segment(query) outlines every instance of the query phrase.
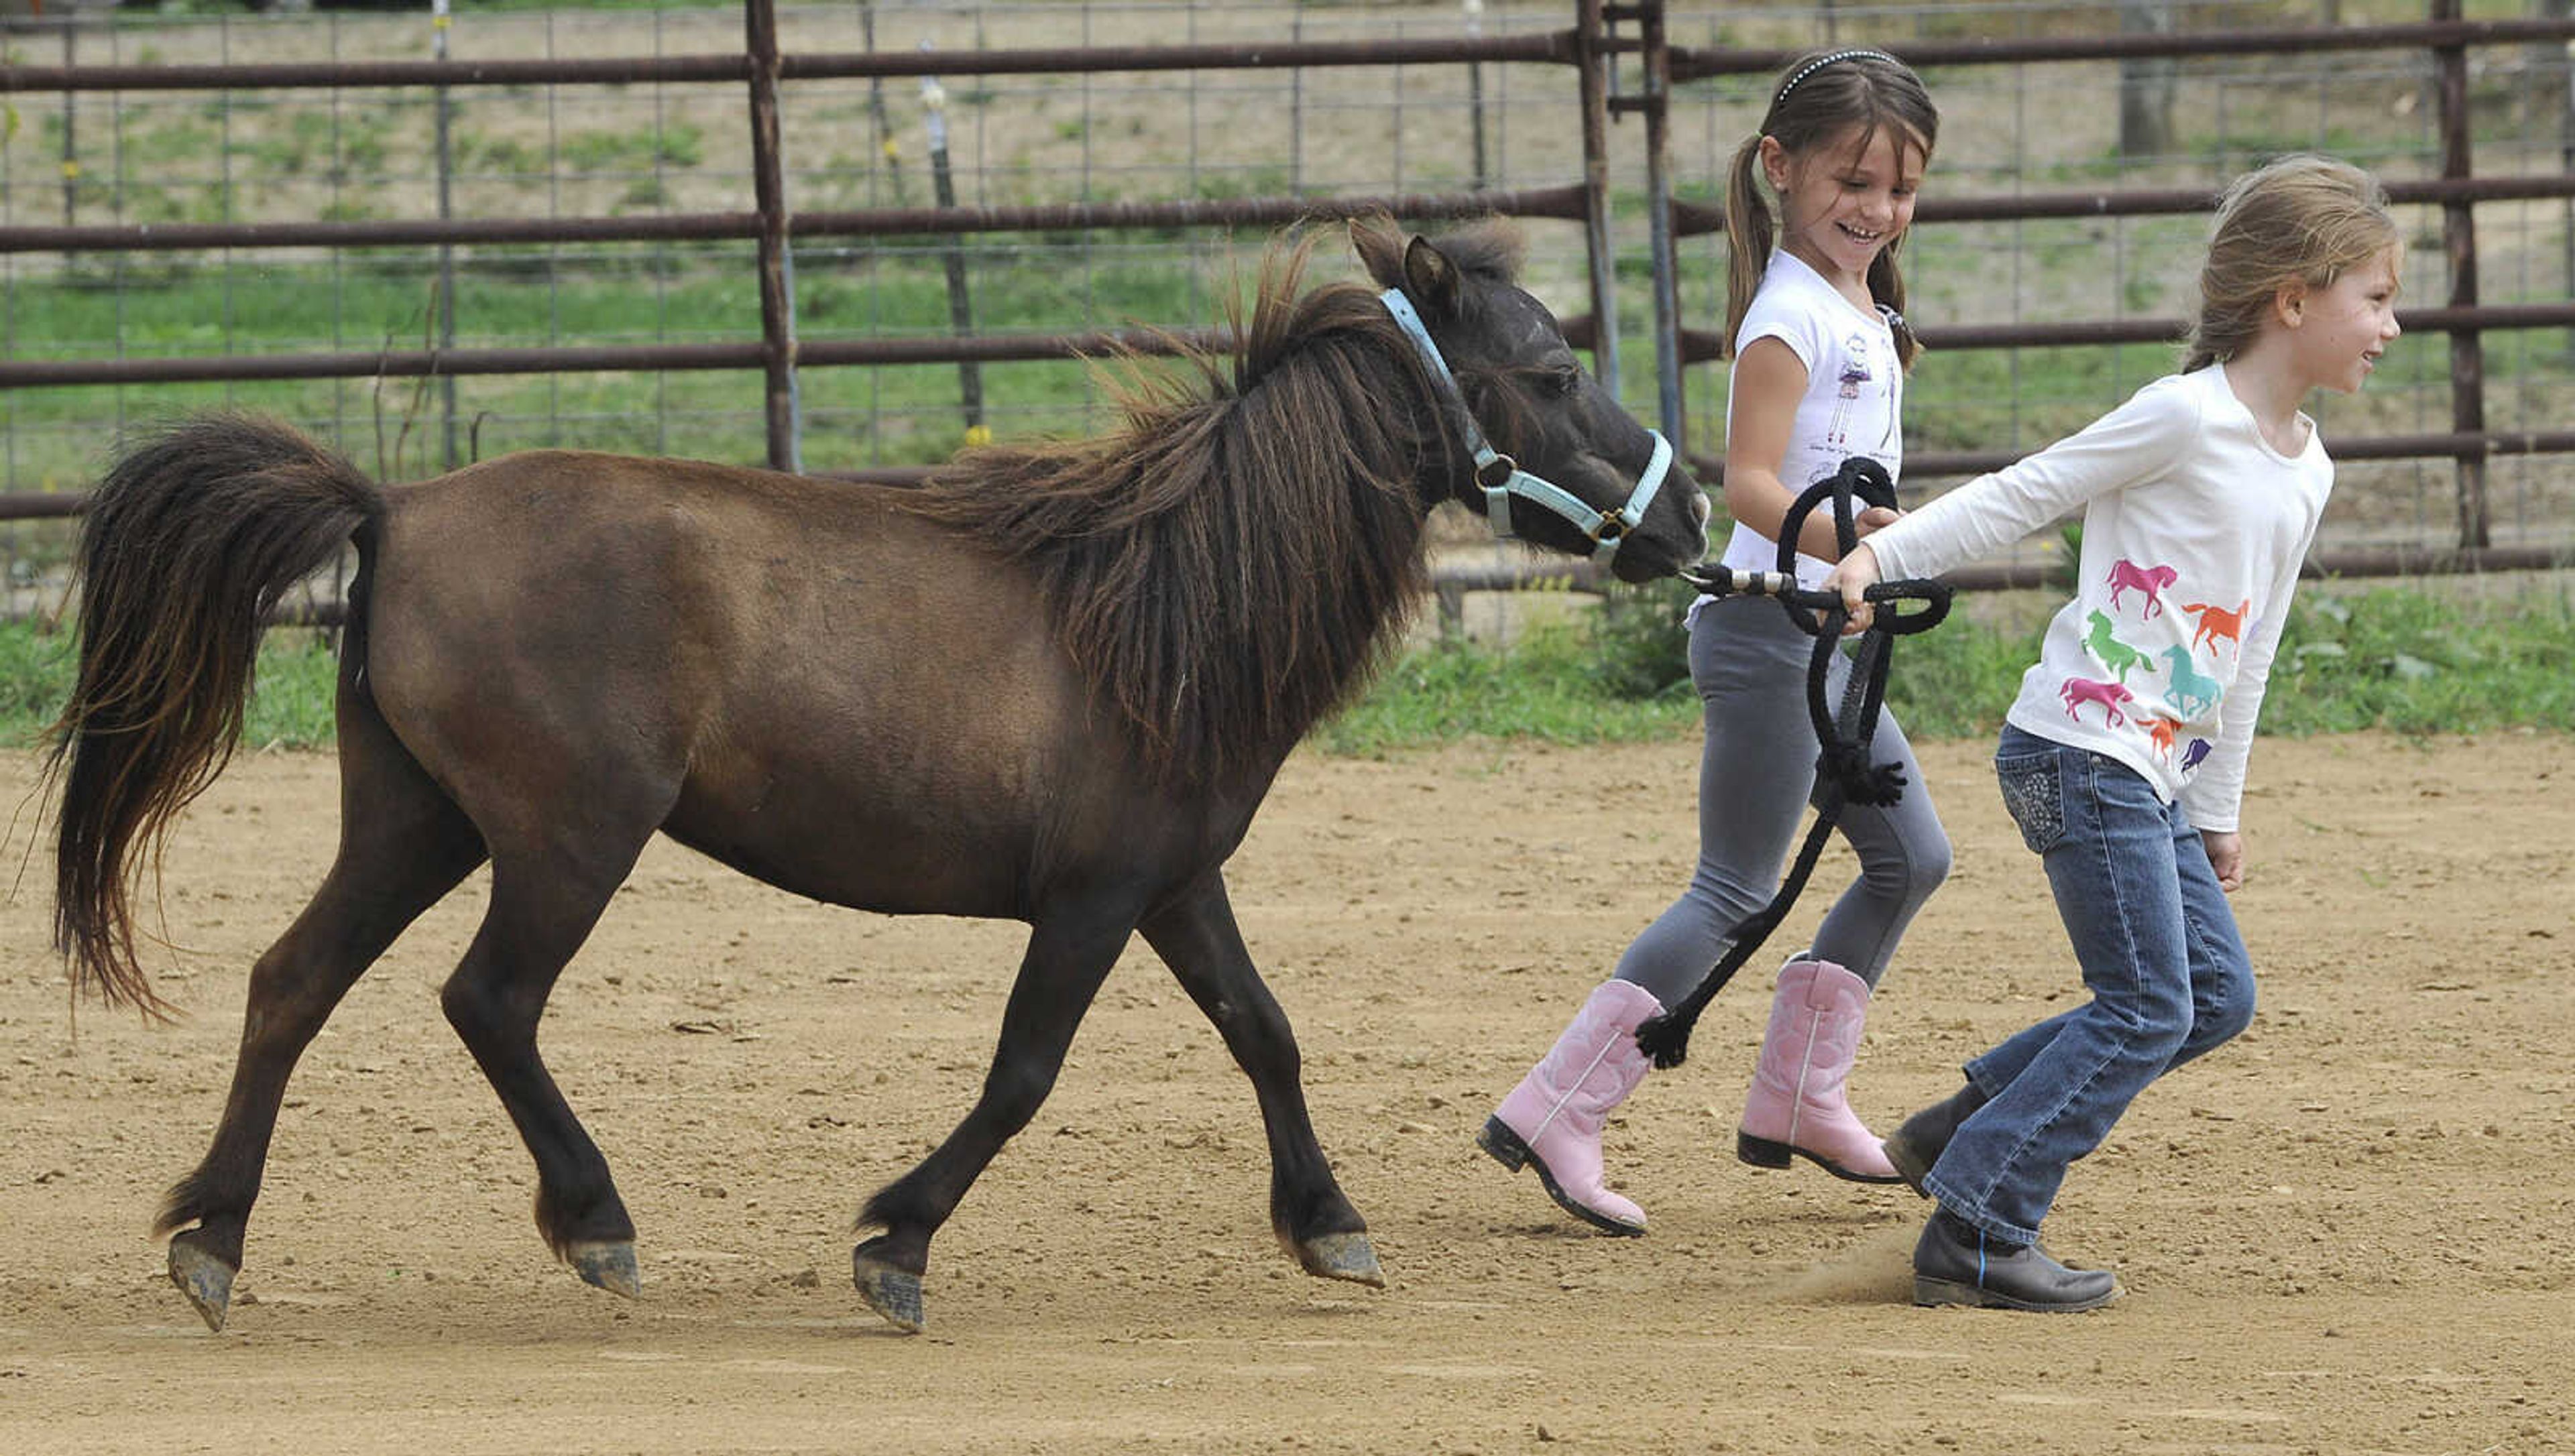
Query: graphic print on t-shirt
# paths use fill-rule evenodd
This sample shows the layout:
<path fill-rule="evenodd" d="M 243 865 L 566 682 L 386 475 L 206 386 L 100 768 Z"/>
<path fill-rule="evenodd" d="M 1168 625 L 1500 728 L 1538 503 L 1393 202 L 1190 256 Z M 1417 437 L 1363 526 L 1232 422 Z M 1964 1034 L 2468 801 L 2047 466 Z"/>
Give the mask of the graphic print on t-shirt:
<path fill-rule="evenodd" d="M 1844 366 L 1838 380 L 1836 402 L 1827 432 L 1827 442 L 1837 453 L 1849 449 L 1849 425 L 1854 406 L 1873 377 L 1869 362 L 1870 341 L 1864 333 L 1854 331 L 1843 340 Z"/>

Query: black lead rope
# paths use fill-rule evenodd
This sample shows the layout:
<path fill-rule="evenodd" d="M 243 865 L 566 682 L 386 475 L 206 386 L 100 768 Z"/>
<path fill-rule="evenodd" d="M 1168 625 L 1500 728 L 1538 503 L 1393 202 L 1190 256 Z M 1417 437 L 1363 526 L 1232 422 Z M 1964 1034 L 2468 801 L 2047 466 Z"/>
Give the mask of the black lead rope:
<path fill-rule="evenodd" d="M 1819 744 L 1814 821 L 1775 897 L 1735 926 L 1726 951 L 1686 999 L 1638 1026 L 1635 1041 L 1662 1068 L 1683 1062 L 1691 1028 L 1707 1004 L 1757 951 L 1801 893 L 1845 803 L 1893 805 L 1906 785 L 1899 762 L 1869 763 L 1868 752 L 1881 715 L 1893 639 L 1926 631 L 1944 620 L 1951 605 L 1951 589 L 1938 581 L 1910 580 L 1876 583 L 1863 594 L 1874 609 L 1870 626 L 1862 633 L 1838 709 L 1830 701 L 1827 676 L 1849 615 L 1838 593 L 1798 588 L 1795 576 L 1796 543 L 1805 520 L 1820 505 L 1830 502 L 1839 552 L 1846 556 L 1857 544 L 1854 504 L 1895 508 L 1897 498 L 1885 469 L 1873 459 L 1852 456 L 1833 477 L 1808 488 L 1795 502 L 1780 527 L 1777 572 L 1755 573 L 1719 568 L 1683 576 L 1713 596 L 1768 596 L 1778 601 L 1799 630 L 1815 640 L 1807 675 L 1807 705 Z M 1919 603 L 1916 610 L 1899 611 L 1900 603 Z"/>

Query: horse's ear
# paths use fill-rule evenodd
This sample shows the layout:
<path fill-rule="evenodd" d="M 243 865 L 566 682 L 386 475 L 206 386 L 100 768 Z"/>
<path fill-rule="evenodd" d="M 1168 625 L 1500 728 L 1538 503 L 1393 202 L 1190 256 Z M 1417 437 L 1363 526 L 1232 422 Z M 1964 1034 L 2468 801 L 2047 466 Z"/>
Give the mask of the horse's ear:
<path fill-rule="evenodd" d="M 1424 237 L 1415 234 L 1407 243 L 1404 255 L 1405 290 L 1415 302 L 1436 313 L 1449 316 L 1455 312 L 1460 278 L 1456 266 Z"/>
<path fill-rule="evenodd" d="M 1402 265 L 1403 237 L 1391 218 L 1380 213 L 1351 219 L 1348 225 L 1351 244 L 1373 282 L 1379 289 L 1398 287 L 1403 282 Z"/>

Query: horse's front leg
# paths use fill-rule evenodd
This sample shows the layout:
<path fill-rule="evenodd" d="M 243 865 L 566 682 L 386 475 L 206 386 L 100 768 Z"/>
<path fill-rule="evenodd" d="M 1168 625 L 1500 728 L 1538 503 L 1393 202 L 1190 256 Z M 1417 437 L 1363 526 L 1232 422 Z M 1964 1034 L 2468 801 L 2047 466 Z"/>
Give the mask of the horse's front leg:
<path fill-rule="evenodd" d="M 997 1049 L 980 1097 L 948 1138 L 914 1168 L 876 1193 L 860 1212 L 859 1227 L 885 1230 L 854 1247 L 854 1279 L 861 1296 L 876 1312 L 909 1333 L 924 1327 L 922 1287 L 930 1241 L 1002 1146 L 1032 1119 L 1054 1085 L 1078 1027 L 1135 926 L 1135 902 L 1122 896 L 1113 904 L 1095 897 L 1071 908 L 1036 919 L 1005 1013 Z"/>
<path fill-rule="evenodd" d="M 1277 1237 L 1308 1273 L 1383 1287 L 1384 1280 L 1361 1218 L 1338 1186 L 1313 1131 L 1299 1081 L 1300 1059 L 1289 1022 L 1262 979 L 1243 940 L 1220 871 L 1215 871 L 1144 921 L 1140 929 L 1214 1025 L 1255 1086 L 1273 1160 L 1272 1215 Z"/>

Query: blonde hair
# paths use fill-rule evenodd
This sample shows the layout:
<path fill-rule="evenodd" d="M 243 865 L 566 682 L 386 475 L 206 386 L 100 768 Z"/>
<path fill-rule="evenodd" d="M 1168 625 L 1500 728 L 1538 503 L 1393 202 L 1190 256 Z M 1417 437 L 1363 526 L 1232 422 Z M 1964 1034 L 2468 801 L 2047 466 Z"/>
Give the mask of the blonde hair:
<path fill-rule="evenodd" d="M 1917 147 L 1926 162 L 1936 142 L 1939 116 L 1918 76 L 1901 62 L 1876 50 L 1809 51 L 1785 67 L 1758 130 L 1737 149 L 1729 173 L 1726 225 L 1729 248 L 1728 314 L 1718 357 L 1731 358 L 1734 338 L 1751 305 L 1774 248 L 1774 223 L 1760 183 L 1759 145 L 1768 136 L 1794 157 L 1850 137 L 1862 145 L 1882 131 L 1894 137 L 1900 155 L 1907 146 Z M 1866 279 L 1873 301 L 1896 314 L 1893 324 L 1900 363 L 1909 367 L 1920 348 L 1902 318 L 1906 295 L 1897 260 L 1900 234 L 1873 258 Z"/>
<path fill-rule="evenodd" d="M 2200 308 L 2187 339 L 2182 369 L 2185 373 L 2233 359 L 2257 339 L 2279 290 L 2296 283 L 2317 291 L 2403 243 L 2382 188 L 2373 175 L 2349 163 L 2311 153 L 2282 156 L 2234 182 L 2220 200 L 2212 227 L 2207 257 L 2200 276 Z"/>

